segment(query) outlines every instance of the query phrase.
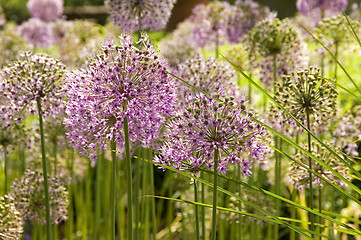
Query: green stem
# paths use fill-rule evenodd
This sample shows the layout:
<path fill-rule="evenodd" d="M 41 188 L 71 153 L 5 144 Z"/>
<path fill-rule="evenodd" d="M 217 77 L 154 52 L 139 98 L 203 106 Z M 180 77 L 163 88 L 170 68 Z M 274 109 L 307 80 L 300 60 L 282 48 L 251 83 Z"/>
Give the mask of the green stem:
<path fill-rule="evenodd" d="M 337 73 L 338 65 L 336 60 L 335 62 L 335 67 L 334 78 L 336 82 L 337 80 Z M 335 45 L 335 57 L 337 60 L 338 54 L 338 43 L 336 40 Z"/>
<path fill-rule="evenodd" d="M 72 149 L 68 151 L 70 151 L 68 163 L 68 166 L 70 173 L 71 180 L 69 188 L 69 204 L 68 209 L 69 209 L 68 213 L 67 228 L 67 239 L 72 239 L 72 235 L 74 228 L 74 212 L 73 189 L 73 182 L 74 184 L 73 176 L 74 170 L 73 172 L 74 153 L 74 152 Z"/>
<path fill-rule="evenodd" d="M 195 207 L 195 217 L 196 233 L 196 238 L 194 239 L 198 240 L 200 239 L 199 228 L 199 212 L 198 207 L 197 205 L 193 206 Z M 198 192 L 196 180 L 194 180 L 194 194 L 195 202 L 198 202 Z"/>
<path fill-rule="evenodd" d="M 5 182 L 4 191 L 4 195 L 7 195 L 8 185 L 8 162 L 7 149 L 5 145 L 3 145 L 4 157 L 4 168 Z M 5 201 L 7 201 L 7 198 L 5 198 Z"/>
<path fill-rule="evenodd" d="M 276 159 L 275 166 L 275 192 L 277 195 L 281 195 L 281 154 L 278 152 L 276 152 L 275 155 Z M 282 151 L 282 139 L 280 139 L 277 135 L 275 138 L 275 142 L 276 148 Z M 277 216 L 280 216 L 281 214 L 281 204 L 280 200 L 276 200 L 275 205 L 276 203 L 276 208 Z M 274 239 L 278 239 L 279 237 L 279 225 L 275 223 Z"/>
<path fill-rule="evenodd" d="M 309 176 L 310 200 L 310 209 L 314 210 L 314 201 L 313 203 L 314 197 L 313 186 L 312 173 L 313 172 L 309 171 Z M 315 218 L 314 214 L 310 213 L 311 229 L 309 230 L 314 231 L 315 231 Z M 310 121 L 309 110 L 306 106 L 307 127 L 310 131 L 311 130 L 310 125 L 311 127 Z M 309 132 L 307 133 L 308 145 L 308 150 L 310 154 L 311 152 L 311 136 Z M 312 171 L 312 159 L 313 158 L 309 157 L 309 167 Z M 312 232 L 311 234 L 312 238 L 314 238 L 314 234 Z"/>
<path fill-rule="evenodd" d="M 206 239 L 206 232 L 205 228 L 206 230 L 205 223 L 205 207 L 203 206 L 202 205 L 201 210 L 202 232 L 202 238 L 205 239 Z M 204 183 L 201 183 L 201 202 L 204 203 L 205 203 L 205 187 Z M 200 178 L 203 179 L 204 179 L 204 174 L 202 170 L 201 173 Z"/>
<path fill-rule="evenodd" d="M 249 104 L 252 104 L 252 84 L 249 80 L 248 89 L 248 96 Z M 249 77 L 252 78 L 252 74 L 250 74 Z"/>
<path fill-rule="evenodd" d="M 217 60 L 219 56 L 219 38 L 218 33 L 216 33 L 216 37 L 215 48 L 215 54 Z"/>
<path fill-rule="evenodd" d="M 134 231 L 134 239 L 140 239 L 139 232 L 139 227 L 140 203 L 139 198 L 140 180 L 140 165 L 139 158 L 135 159 L 134 158 L 135 163 L 135 167 L 134 186 L 135 186 L 134 193 L 134 207 L 134 224 L 135 222 Z"/>
<path fill-rule="evenodd" d="M 291 197 L 292 201 L 296 201 L 297 193 L 296 187 L 292 189 Z M 291 206 L 291 217 L 292 219 L 296 219 L 296 208 L 295 206 Z M 290 233 L 290 240 L 295 240 L 296 238 L 296 232 L 293 230 L 291 230 Z M 296 226 L 296 223 L 292 224 L 295 226 Z"/>
<path fill-rule="evenodd" d="M 102 175 L 101 177 L 102 169 L 102 165 L 104 154 L 103 152 L 102 152 L 97 160 L 96 167 L 96 188 L 95 207 L 95 213 L 93 237 L 94 240 L 98 240 L 99 239 L 98 235 L 101 213 L 101 181 Z"/>
<path fill-rule="evenodd" d="M 116 165 L 117 167 L 116 160 L 116 144 L 113 140 L 111 143 L 111 151 L 112 161 L 111 188 L 112 186 L 111 193 L 111 239 L 114 240 L 115 240 L 116 225 L 115 221 L 116 201 Z"/>
<path fill-rule="evenodd" d="M 52 230 L 50 216 L 49 192 L 48 180 L 47 169 L 47 164 L 45 150 L 44 130 L 43 125 L 43 121 L 41 104 L 41 100 L 38 96 L 38 98 L 36 98 L 38 111 L 39 119 L 39 124 L 41 140 L 41 145 L 42 163 L 43 167 L 44 187 L 45 196 L 46 214 L 46 224 L 47 240 L 52 240 Z"/>
<path fill-rule="evenodd" d="M 153 240 L 156 240 L 157 227 L 156 214 L 155 198 L 151 198 L 152 217 L 152 226 L 153 230 L 152 232 L 153 236 Z M 150 169 L 150 181 L 151 191 L 150 193 L 153 197 L 155 193 L 154 186 L 154 173 L 153 164 L 150 163 L 149 165 Z M 150 147 L 148 151 L 149 157 L 149 161 L 152 161 L 153 157 L 153 152 L 151 148 Z"/>
<path fill-rule="evenodd" d="M 127 117 L 124 117 L 124 135 L 125 143 L 126 163 L 126 167 L 127 187 L 127 205 L 128 209 L 127 210 L 128 214 L 127 219 L 127 231 L 128 240 L 132 240 L 133 238 L 133 228 L 132 223 L 133 225 L 133 219 L 132 214 L 133 216 L 132 197 L 133 192 L 132 189 L 132 171 L 130 153 L 129 131 L 129 130 Z"/>
<path fill-rule="evenodd" d="M 318 202 L 319 208 L 319 212 L 322 213 L 322 189 L 320 185 L 319 186 L 319 194 L 318 199 L 319 197 L 318 201 L 320 202 Z M 321 226 L 322 224 L 322 218 L 323 217 L 319 216 L 319 225 L 320 223 L 319 229 L 319 233 L 322 233 L 322 229 L 323 230 Z M 319 239 L 322 240 L 322 236 L 320 234 Z"/>
<path fill-rule="evenodd" d="M 54 165 L 54 170 L 53 168 L 54 176 L 55 178 L 57 175 L 57 139 L 54 140 L 53 149 Z"/>
<path fill-rule="evenodd" d="M 239 214 L 239 224 L 238 228 L 239 234 L 238 238 L 239 240 L 242 239 L 243 233 L 243 215 L 241 214 Z M 242 167 L 238 166 L 238 179 L 241 179 L 241 168 Z M 242 186 L 243 185 L 239 184 L 239 197 L 241 197 L 242 191 Z M 243 202 L 239 201 L 238 202 L 239 211 L 242 211 L 242 203 Z"/>
<path fill-rule="evenodd" d="M 217 230 L 217 190 L 218 184 L 217 180 L 218 174 L 218 159 L 219 151 L 220 150 L 216 149 L 214 151 L 214 160 L 213 179 L 213 203 L 212 222 L 212 235 L 211 239 L 214 240 L 216 240 Z"/>

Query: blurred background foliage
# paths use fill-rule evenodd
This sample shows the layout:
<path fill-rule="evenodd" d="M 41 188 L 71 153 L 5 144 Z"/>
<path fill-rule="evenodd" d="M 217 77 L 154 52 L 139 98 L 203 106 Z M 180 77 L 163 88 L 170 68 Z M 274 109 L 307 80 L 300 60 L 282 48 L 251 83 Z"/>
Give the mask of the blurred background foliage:
<path fill-rule="evenodd" d="M 15 22 L 20 23 L 30 17 L 26 7 L 26 2 L 29 0 L 0 0 L 0 5 L 6 14 L 7 19 Z M 260 3 L 260 4 L 269 6 L 273 10 L 278 11 L 278 17 L 282 19 L 283 18 L 293 16 L 296 12 L 296 0 L 253 0 L 255 1 Z M 177 22 L 181 21 L 187 17 L 190 13 L 191 7 L 198 3 L 202 3 L 207 2 L 212 0 L 178 0 L 175 9 L 176 13 L 173 12 L 174 18 L 173 17 L 175 23 L 172 23 L 172 18 L 170 23 L 171 27 L 168 30 L 172 29 L 176 24 Z M 72 9 L 73 7 L 86 6 L 102 6 L 105 0 L 64 0 L 64 4 L 66 8 L 65 13 L 69 19 L 77 18 L 81 18 L 88 17 L 86 14 L 74 16 L 74 12 Z M 96 17 L 99 23 L 104 24 L 105 17 L 100 14 L 104 14 L 104 8 L 99 8 L 100 13 Z M 361 4 L 361 0 L 349 0 L 348 8 L 351 8 L 352 4 L 355 3 Z M 232 3 L 236 0 L 224 0 Z"/>

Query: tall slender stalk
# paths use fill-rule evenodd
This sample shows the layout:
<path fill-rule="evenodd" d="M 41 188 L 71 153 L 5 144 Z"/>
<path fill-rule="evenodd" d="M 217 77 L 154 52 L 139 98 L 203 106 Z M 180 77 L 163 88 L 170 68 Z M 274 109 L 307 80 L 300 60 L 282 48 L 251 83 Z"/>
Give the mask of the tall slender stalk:
<path fill-rule="evenodd" d="M 196 235 L 195 239 L 198 240 L 200 239 L 199 228 L 200 230 L 199 223 L 199 213 L 198 206 L 196 205 L 194 205 L 195 209 L 195 221 L 196 231 Z M 198 190 L 196 181 L 194 178 L 194 196 L 195 202 L 199 202 L 198 199 Z"/>
<path fill-rule="evenodd" d="M 313 186 L 312 181 L 313 183 L 312 177 L 312 173 L 313 172 L 309 171 L 309 177 L 310 185 L 309 183 L 310 193 L 310 209 L 314 210 L 314 197 Z M 315 218 L 314 214 L 310 213 L 311 229 L 309 230 L 314 231 L 315 231 Z M 309 109 L 310 108 L 306 107 L 307 126 L 307 127 L 310 131 L 310 122 Z M 308 146 L 308 150 L 311 154 L 311 136 L 309 132 L 307 132 Z M 311 171 L 312 169 L 312 159 L 313 158 L 309 157 L 309 167 Z M 311 234 L 314 239 L 314 235 L 312 232 Z"/>
<path fill-rule="evenodd" d="M 134 229 L 134 239 L 140 239 L 139 232 L 139 228 L 140 204 L 139 196 L 140 182 L 140 165 L 139 158 L 135 159 L 134 158 L 135 164 L 134 185 L 135 189 L 134 190 L 134 224 L 135 222 Z"/>
<path fill-rule="evenodd" d="M 216 31 L 216 35 L 215 50 L 215 58 L 218 59 L 219 55 L 219 37 L 217 32 Z"/>
<path fill-rule="evenodd" d="M 220 150 L 216 149 L 214 151 L 214 161 L 213 186 L 213 203 L 212 222 L 212 235 L 211 239 L 214 240 L 216 240 L 217 230 L 217 195 L 218 179 L 217 181 L 218 173 L 218 163 L 219 151 Z"/>
<path fill-rule="evenodd" d="M 153 232 L 152 230 L 153 240 L 156 240 L 157 227 L 156 214 L 155 198 L 151 198 L 152 217 L 152 226 Z M 150 193 L 153 197 L 155 193 L 154 188 L 154 173 L 153 164 L 149 164 L 150 170 L 150 181 L 151 191 Z M 153 157 L 153 152 L 151 148 L 149 148 L 148 151 L 148 155 L 149 161 L 152 161 Z"/>
<path fill-rule="evenodd" d="M 70 176 L 71 180 L 70 185 L 68 190 L 69 192 L 69 204 L 68 209 L 69 209 L 68 213 L 67 228 L 67 239 L 72 239 L 72 235 L 74 228 L 74 209 L 73 192 L 74 184 L 73 186 L 74 181 L 73 176 L 74 170 L 73 172 L 74 153 L 74 152 L 71 148 L 68 160 L 68 167 L 70 171 Z"/>
<path fill-rule="evenodd" d="M 4 191 L 4 195 L 7 195 L 8 185 L 8 160 L 7 149 L 5 145 L 3 145 L 4 157 L 4 170 L 5 180 Z M 7 198 L 5 198 L 5 201 L 7 201 Z"/>
<path fill-rule="evenodd" d="M 58 146 L 57 141 L 57 137 L 55 137 L 53 144 L 53 154 L 54 162 L 53 173 L 55 177 L 57 174 L 57 144 Z"/>
<path fill-rule="evenodd" d="M 319 202 L 318 201 L 319 208 L 319 213 L 322 213 L 322 189 L 320 184 L 318 188 L 319 192 L 318 200 Z M 319 221 L 318 221 L 320 225 L 319 226 L 319 233 L 322 233 L 322 229 L 323 230 L 321 226 L 322 226 L 322 218 L 323 217 L 319 216 Z M 319 234 L 319 239 L 322 240 L 322 236 L 320 235 Z"/>
<path fill-rule="evenodd" d="M 243 215 L 241 214 L 239 214 L 239 224 L 238 228 L 239 234 L 238 239 L 241 240 L 243 235 Z M 241 168 L 242 167 L 238 166 L 238 179 L 241 179 Z M 242 211 L 242 202 L 240 201 L 238 201 L 238 205 L 239 211 Z M 239 196 L 241 197 L 242 190 L 242 186 L 240 183 L 239 185 Z"/>
<path fill-rule="evenodd" d="M 39 124 L 41 140 L 41 145 L 42 163 L 43 167 L 44 187 L 45 197 L 46 215 L 45 213 L 46 219 L 46 226 L 47 240 L 52 240 L 52 230 L 50 216 L 49 192 L 48 180 L 47 169 L 47 164 L 45 150 L 44 130 L 43 125 L 43 121 L 41 104 L 41 100 L 38 96 L 36 99 L 38 111 L 39 120 Z"/>
<path fill-rule="evenodd" d="M 98 240 L 99 238 L 99 229 L 101 213 L 101 186 L 102 170 L 102 166 L 104 154 L 104 152 L 102 152 L 97 160 L 96 167 L 96 187 L 95 206 L 95 214 L 94 225 L 93 238 L 94 240 Z"/>
<path fill-rule="evenodd" d="M 130 153 L 129 131 L 129 130 L 127 117 L 125 117 L 124 120 L 124 132 L 126 160 L 126 168 L 127 188 L 127 208 L 128 206 L 127 213 L 127 232 L 128 240 L 132 240 L 133 238 L 133 208 L 132 203 L 133 205 L 132 196 L 133 193 L 132 188 L 132 171 Z"/>
<path fill-rule="evenodd" d="M 112 165 L 112 169 L 111 188 L 112 186 L 111 193 L 111 239 L 114 240 L 115 240 L 115 234 L 116 228 L 115 220 L 116 202 L 116 170 L 116 144 L 113 140 L 111 143 L 111 147 Z"/>
<path fill-rule="evenodd" d="M 337 40 L 335 43 L 335 55 L 334 55 L 337 60 L 338 55 L 338 51 L 339 43 Z M 335 61 L 334 60 L 335 66 L 334 77 L 335 81 L 337 81 L 337 77 L 338 63 Z"/>

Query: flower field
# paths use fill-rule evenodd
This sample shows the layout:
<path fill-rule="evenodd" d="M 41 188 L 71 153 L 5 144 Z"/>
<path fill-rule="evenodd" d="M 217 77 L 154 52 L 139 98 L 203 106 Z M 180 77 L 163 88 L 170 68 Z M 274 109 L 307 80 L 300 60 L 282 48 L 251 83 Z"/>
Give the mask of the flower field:
<path fill-rule="evenodd" d="M 190 239 L 200 240 L 327 239 L 336 240 L 361 239 L 361 43 L 360 39 L 361 9 L 357 4 L 348 4 L 347 0 L 297 0 L 297 12 L 294 17 L 279 19 L 276 12 L 251 0 L 215 1 L 195 5 L 190 15 L 171 31 L 164 30 L 178 1 L 174 0 L 105 0 L 104 4 L 108 12 L 108 22 L 103 26 L 90 19 L 66 20 L 63 0 L 29 0 L 26 5 L 31 18 L 18 24 L 11 20 L 4 10 L 0 14 L 0 239 L 46 239 L 50 240 L 71 239 L 137 240 Z"/>

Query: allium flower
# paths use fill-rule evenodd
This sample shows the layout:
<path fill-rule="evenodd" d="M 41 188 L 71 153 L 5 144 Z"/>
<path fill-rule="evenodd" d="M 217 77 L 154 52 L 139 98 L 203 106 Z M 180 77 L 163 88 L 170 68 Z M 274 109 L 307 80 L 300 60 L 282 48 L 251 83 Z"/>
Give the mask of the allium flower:
<path fill-rule="evenodd" d="M 233 9 L 229 3 L 227 2 L 214 1 L 206 5 L 200 4 L 195 6 L 190 17 L 190 18 L 194 23 L 194 30 L 193 28 L 194 40 L 198 46 L 203 47 L 207 44 L 212 43 L 218 44 L 224 41 L 226 36 L 226 32 L 229 20 L 229 17 Z"/>
<path fill-rule="evenodd" d="M 176 0 L 106 0 L 105 4 L 110 14 L 110 20 L 117 26 L 125 32 L 128 33 L 136 32 L 137 31 L 151 29 L 149 30 L 156 31 L 165 28 Z"/>
<path fill-rule="evenodd" d="M 24 22 L 20 25 L 18 27 L 18 31 L 22 37 L 28 41 L 28 42 L 36 47 L 46 48 L 51 46 L 55 43 L 55 39 L 53 30 L 54 24 L 53 22 L 47 22 L 40 19 L 34 18 L 30 18 L 28 21 Z"/>
<path fill-rule="evenodd" d="M 296 5 L 299 12 L 304 15 L 312 17 L 309 19 L 315 18 L 316 22 L 320 20 L 325 17 L 329 17 L 336 14 L 337 13 L 341 12 L 341 9 L 339 5 L 340 4 L 343 10 L 347 7 L 348 1 L 346 0 L 297 0 L 297 1 Z"/>
<path fill-rule="evenodd" d="M 63 4 L 64 6 L 63 0 L 29 0 L 27 3 L 27 7 L 30 13 L 33 18 L 37 18 L 46 21 L 52 21 L 56 19 L 62 15 L 63 11 Z"/>
<path fill-rule="evenodd" d="M 93 151 L 105 149 L 108 141 L 115 141 L 122 149 L 124 146 L 123 122 L 126 115 L 129 123 L 129 135 L 131 142 L 140 141 L 143 146 L 149 146 L 159 135 L 159 128 L 164 122 L 166 117 L 172 113 L 172 105 L 175 99 L 173 83 L 167 74 L 165 60 L 158 57 L 156 50 L 146 36 L 142 36 L 138 43 L 133 43 L 132 37 L 121 35 L 119 45 L 109 42 L 102 47 L 102 52 L 90 61 L 88 69 L 77 70 L 67 75 L 68 101 L 66 111 L 68 117 L 64 120 L 71 143 L 81 154 L 89 156 L 93 161 L 96 157 Z"/>
<path fill-rule="evenodd" d="M 357 106 L 352 112 L 350 111 L 346 112 L 342 117 L 340 121 L 338 121 L 336 129 L 333 131 L 333 135 L 336 137 L 333 142 L 338 146 L 342 148 L 348 155 L 355 156 L 359 156 L 358 147 L 358 142 L 361 141 L 361 107 Z"/>
<path fill-rule="evenodd" d="M 313 155 L 326 164 L 334 170 L 339 174 L 348 180 L 351 180 L 350 172 L 347 166 L 346 166 L 328 150 L 318 142 L 313 142 L 311 145 L 311 154 Z M 306 187 L 309 187 L 310 182 L 309 179 L 309 172 L 304 168 L 292 161 L 291 169 L 289 173 L 293 183 L 298 190 L 302 190 Z M 319 174 L 328 180 L 332 183 L 341 186 L 345 186 L 345 182 L 338 178 L 331 172 L 315 161 L 313 159 L 312 169 Z M 303 153 L 299 153 L 295 156 L 295 160 L 296 160 L 302 163 L 307 166 L 309 157 Z M 314 175 L 312 178 L 312 185 L 318 185 L 323 188 L 322 180 L 318 176 Z M 330 146 L 330 144 L 326 142 L 327 145 Z M 307 148 L 304 145 L 303 148 Z"/>
<path fill-rule="evenodd" d="M 30 49 L 24 38 L 21 37 L 14 27 L 10 25 L 6 25 L 4 29 L 0 32 L 0 53 L 1 51 L 0 60 L 0 66 L 4 66 L 14 61 L 19 57 L 20 53 Z"/>
<path fill-rule="evenodd" d="M 310 130 L 315 133 L 320 133 L 325 132 L 336 115 L 336 104 L 337 92 L 334 85 L 326 78 L 322 77 L 319 69 L 309 68 L 310 69 L 299 70 L 298 72 L 294 72 L 287 76 L 284 76 L 283 83 L 277 83 L 275 87 L 275 99 L 290 113 L 298 120 L 307 127 L 307 113 L 309 114 L 310 124 Z M 273 108 L 270 118 L 273 119 L 278 119 L 279 125 L 282 128 L 297 132 L 301 130 L 288 115 L 281 110 Z M 278 111 L 282 111 L 281 115 Z"/>
<path fill-rule="evenodd" d="M 0 198 L 0 239 L 5 239 L 20 240 L 22 237 L 23 229 L 21 217 L 20 213 L 16 208 L 14 204 L 15 203 L 10 202 L 11 198 L 10 200 L 7 196 Z"/>
<path fill-rule="evenodd" d="M 214 93 L 219 91 L 219 89 L 224 89 L 226 93 L 233 96 L 236 94 L 237 86 L 235 82 L 233 82 L 235 77 L 235 71 L 231 68 L 229 64 L 223 63 L 214 58 L 210 58 L 206 60 L 200 55 L 197 54 L 194 58 L 188 60 L 183 63 L 179 64 L 177 70 L 175 70 L 175 75 L 179 77 L 183 80 L 199 89 L 208 93 Z M 197 92 L 188 86 L 183 83 L 178 82 L 178 97 L 179 95 L 178 103 L 180 107 L 182 107 L 187 104 L 185 99 L 188 94 L 193 94 L 193 95 Z"/>
<path fill-rule="evenodd" d="M 276 18 L 272 19 L 268 19 L 258 22 L 250 32 L 249 48 L 255 50 L 262 58 L 261 62 L 256 62 L 256 67 L 261 67 L 261 81 L 265 83 L 268 86 L 272 86 L 274 67 L 274 59 L 276 62 L 276 68 L 277 78 L 290 72 L 297 68 L 304 67 L 307 61 L 304 54 L 305 46 L 295 28 L 291 24 L 288 19 L 280 20 Z"/>
<path fill-rule="evenodd" d="M 164 38 L 159 42 L 160 54 L 167 59 L 168 63 L 170 67 L 175 69 L 177 66 L 179 64 L 194 56 L 196 52 L 197 47 L 193 37 L 193 30 L 194 24 L 191 20 L 186 20 L 178 24 L 177 28 L 171 34 Z"/>
<path fill-rule="evenodd" d="M 245 99 L 236 100 L 232 97 L 221 97 L 215 94 L 211 98 L 199 93 L 195 95 L 191 95 L 186 99 L 187 107 L 178 113 L 168 124 L 167 140 L 160 150 L 162 155 L 156 156 L 154 162 L 172 166 L 180 170 L 192 170 L 201 167 L 212 169 L 214 165 L 213 159 L 215 150 L 219 151 L 218 167 L 217 171 L 222 174 L 226 172 L 229 164 L 236 164 L 241 167 L 243 176 L 247 176 L 251 174 L 251 167 L 253 160 L 258 160 L 269 151 L 268 145 L 261 139 L 266 135 L 266 130 L 252 119 L 253 113 L 245 109 Z"/>
<path fill-rule="evenodd" d="M 37 171 L 27 170 L 22 178 L 13 183 L 10 195 L 14 200 L 14 204 L 21 214 L 22 219 L 25 220 L 36 221 L 45 224 L 45 202 L 44 181 L 43 174 Z M 62 221 L 67 219 L 68 205 L 68 192 L 61 182 L 56 178 L 49 178 L 48 182 L 49 184 L 49 192 L 50 214 L 51 221 L 53 224 L 57 224 Z"/>
<path fill-rule="evenodd" d="M 50 115 L 55 114 L 59 111 L 59 106 L 63 103 L 64 93 L 62 89 L 62 78 L 65 68 L 65 66 L 55 59 L 44 55 L 28 53 L 25 53 L 20 60 L 17 61 L 2 70 L 2 76 L 3 80 L 0 87 L 2 97 L 6 100 L 6 104 L 0 109 L 0 113 L 5 115 L 7 120 L 3 121 L 10 127 L 13 121 L 21 122 L 25 114 L 33 114 L 37 112 L 37 100 L 41 100 L 42 109 L 42 113 L 45 117 Z"/>
<path fill-rule="evenodd" d="M 257 3 L 250 0 L 242 1 L 244 0 L 237 0 L 234 7 L 232 9 L 231 14 L 229 18 L 229 23 L 227 27 L 227 36 L 228 40 L 232 43 L 236 43 L 240 42 L 241 38 L 250 31 L 257 22 L 267 18 L 272 18 L 276 17 L 276 13 L 271 12 L 269 8 L 261 6 Z"/>

